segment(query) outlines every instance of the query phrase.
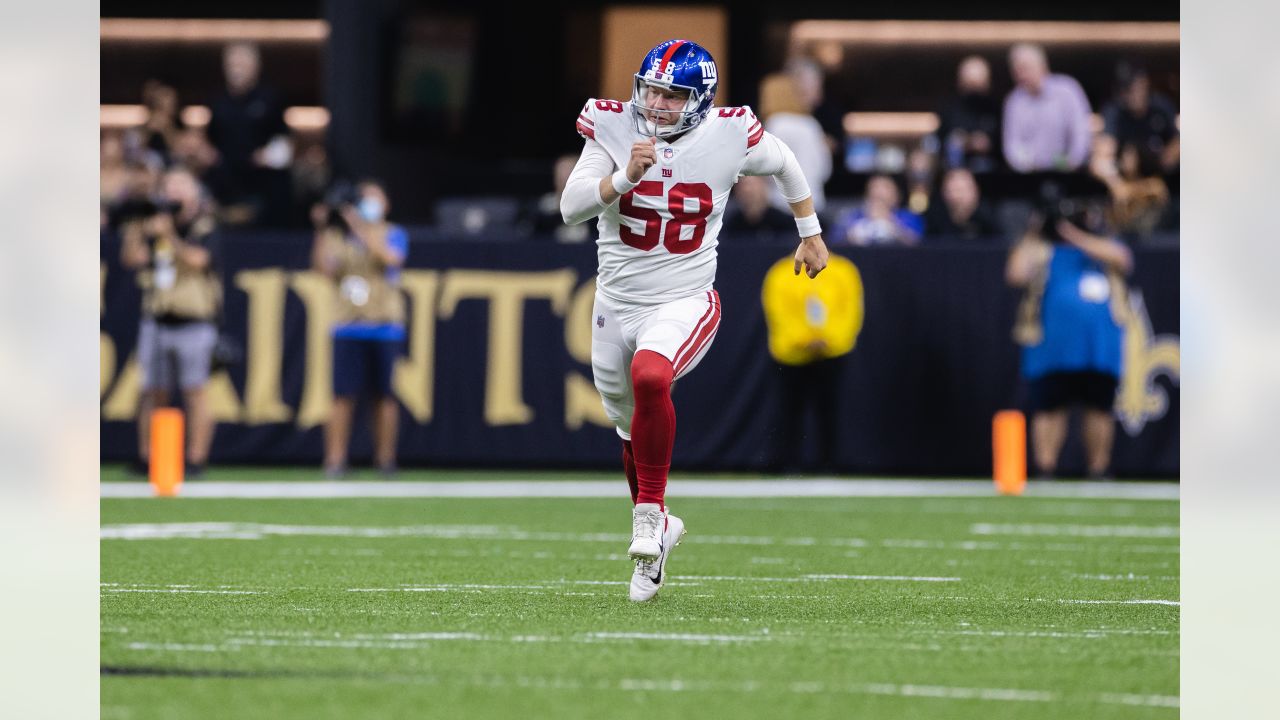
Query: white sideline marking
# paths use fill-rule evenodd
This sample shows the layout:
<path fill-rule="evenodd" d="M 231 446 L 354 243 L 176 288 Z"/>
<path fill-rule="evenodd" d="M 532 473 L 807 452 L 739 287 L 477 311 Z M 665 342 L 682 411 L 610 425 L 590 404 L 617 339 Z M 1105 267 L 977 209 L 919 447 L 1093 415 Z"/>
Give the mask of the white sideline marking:
<path fill-rule="evenodd" d="M 1175 575 L 1152 576 L 1148 575 L 1140 575 L 1130 572 L 1123 574 L 1095 574 L 1073 573 L 1071 576 L 1078 579 L 1105 581 L 1142 581 L 1154 579 L 1160 581 L 1175 581 L 1180 579 Z"/>
<path fill-rule="evenodd" d="M 957 582 L 962 579 L 958 577 L 905 576 L 899 576 L 887 575 L 883 576 L 875 575 L 854 575 L 832 574 L 812 574 L 803 576 L 807 578 L 826 580 L 828 579 L 843 580 L 896 581 L 927 582 Z"/>
<path fill-rule="evenodd" d="M 100 538 L 106 540 L 213 539 L 261 540 L 273 536 L 327 536 L 373 538 L 425 537 L 438 539 L 593 542 L 624 543 L 632 539 L 628 533 L 575 533 L 526 531 L 511 527 L 460 525 L 385 526 L 354 527 L 212 522 L 196 523 L 142 523 L 105 525 L 100 528 Z M 698 544 L 750 545 L 822 545 L 838 547 L 864 547 L 868 541 L 857 538 L 834 538 L 698 535 Z"/>
<path fill-rule="evenodd" d="M 126 647 L 131 650 L 159 650 L 177 652 L 217 652 L 228 649 L 221 645 L 198 644 L 131 642 Z"/>
<path fill-rule="evenodd" d="M 1061 599 L 1056 602 L 1067 604 L 1127 604 L 1150 605 L 1159 605 L 1180 607 L 1180 601 L 1156 599 L 1103 600 L 1070 599 Z"/>
<path fill-rule="evenodd" d="M 975 688 L 921 685 L 868 684 L 861 686 L 866 693 L 915 697 L 928 697 L 954 699 L 975 699 L 1004 701 L 1051 702 L 1057 700 L 1057 694 L 1046 691 L 994 688 Z"/>
<path fill-rule="evenodd" d="M 310 481 L 287 482 L 265 481 L 205 481 L 185 483 L 180 495 L 190 498 L 619 498 L 619 482 L 611 481 Z M 991 481 L 867 479 L 687 480 L 674 479 L 669 496 L 676 498 L 867 497 L 904 498 L 919 497 L 987 498 L 995 495 Z M 1100 483 L 1080 482 L 1028 487 L 1025 496 L 1043 498 L 1100 498 L 1134 500 L 1179 500 L 1179 485 L 1172 483 Z M 153 498 L 151 485 L 141 482 L 109 482 L 100 484 L 101 498 Z"/>
<path fill-rule="evenodd" d="M 731 635 L 659 633 L 623 632 L 595 632 L 584 635 L 589 640 L 656 640 L 693 643 L 698 644 L 752 642 L 771 640 L 768 636 L 754 635 Z"/>
<path fill-rule="evenodd" d="M 150 593 L 173 594 L 210 594 L 233 595 L 249 595 L 266 594 L 266 591 L 230 590 L 215 590 L 172 588 L 102 588 L 100 592 L 109 593 Z"/>
<path fill-rule="evenodd" d="M 970 533 L 978 535 L 1058 536 L 1095 537 L 1133 537 L 1156 538 L 1179 538 L 1179 527 L 1175 525 L 1088 525 L 1066 524 L 1005 524 L 977 523 L 970 526 Z"/>
<path fill-rule="evenodd" d="M 1099 698 L 1103 703 L 1175 708 L 1180 708 L 1180 696 L 1126 694 L 1116 693 L 1104 693 Z"/>

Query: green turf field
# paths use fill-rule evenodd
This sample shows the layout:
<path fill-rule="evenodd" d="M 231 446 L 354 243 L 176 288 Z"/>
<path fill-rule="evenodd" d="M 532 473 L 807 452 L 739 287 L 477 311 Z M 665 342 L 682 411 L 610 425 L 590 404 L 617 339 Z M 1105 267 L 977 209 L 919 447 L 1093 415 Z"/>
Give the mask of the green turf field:
<path fill-rule="evenodd" d="M 106 499 L 102 500 L 101 692 L 102 718 L 656 718 L 1175 718 L 1178 713 L 1179 589 L 1177 501 L 1020 498 L 681 498 L 674 481 L 670 503 L 690 531 L 672 557 L 667 584 L 655 602 L 638 606 L 627 601 L 629 501 L 620 499 Z M 515 475 L 439 473 L 417 479 L 513 479 Z M 250 479 L 259 473 L 222 471 L 215 479 Z"/>

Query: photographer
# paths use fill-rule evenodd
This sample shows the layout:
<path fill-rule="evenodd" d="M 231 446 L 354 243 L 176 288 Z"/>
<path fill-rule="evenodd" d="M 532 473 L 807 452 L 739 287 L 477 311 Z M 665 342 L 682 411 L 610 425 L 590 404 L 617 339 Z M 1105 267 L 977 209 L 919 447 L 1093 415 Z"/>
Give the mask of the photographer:
<path fill-rule="evenodd" d="M 337 184 L 324 203 L 313 207 L 312 219 L 316 229 L 312 254 L 313 268 L 334 280 L 337 286 L 336 322 L 333 333 L 333 406 L 326 428 L 324 468 L 327 476 L 337 478 L 345 475 L 352 420 L 358 396 L 367 392 L 373 399 L 374 463 L 385 475 L 395 472 L 399 409 L 392 392 L 393 369 L 405 341 L 405 302 L 399 286 L 399 277 L 408 249 L 408 238 L 402 227 L 386 222 L 389 203 L 385 190 L 378 182 L 367 180 L 354 187 Z"/>
<path fill-rule="evenodd" d="M 1083 406 L 1083 434 L 1089 478 L 1107 480 L 1114 432 L 1113 404 L 1122 368 L 1122 330 L 1118 319 L 1125 301 L 1124 276 L 1132 271 L 1133 255 L 1123 243 L 1082 230 L 1086 215 L 1075 202 L 1051 200 L 1040 214 L 1040 219 L 1011 251 L 1006 266 L 1006 282 L 1025 291 L 1014 332 L 1015 340 L 1023 347 L 1022 374 L 1030 384 L 1032 412 L 1032 443 L 1037 470 L 1043 479 L 1053 478 L 1066 436 L 1071 406 Z"/>
<path fill-rule="evenodd" d="M 203 473 L 213 436 L 214 424 L 205 393 L 217 334 L 215 322 L 221 306 L 222 289 L 215 262 L 213 214 L 195 177 L 186 169 L 173 169 L 162 176 L 160 198 L 133 202 L 119 224 L 122 236 L 121 263 L 127 269 L 138 271 L 138 281 L 144 292 L 137 351 L 143 377 L 138 423 L 140 466 L 145 467 L 149 454 L 150 414 L 153 409 L 170 403 L 170 391 L 175 384 L 182 390 L 188 425 L 187 475 L 195 478 Z"/>

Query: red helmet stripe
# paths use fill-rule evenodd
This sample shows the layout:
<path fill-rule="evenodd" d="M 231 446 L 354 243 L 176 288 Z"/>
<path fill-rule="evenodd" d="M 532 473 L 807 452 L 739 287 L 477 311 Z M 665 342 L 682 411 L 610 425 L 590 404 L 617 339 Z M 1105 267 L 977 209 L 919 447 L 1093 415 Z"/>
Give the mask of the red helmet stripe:
<path fill-rule="evenodd" d="M 686 41 L 680 40 L 676 40 L 667 50 L 663 56 L 658 70 L 665 73 L 667 64 L 677 51 L 681 47 L 686 44 Z"/>

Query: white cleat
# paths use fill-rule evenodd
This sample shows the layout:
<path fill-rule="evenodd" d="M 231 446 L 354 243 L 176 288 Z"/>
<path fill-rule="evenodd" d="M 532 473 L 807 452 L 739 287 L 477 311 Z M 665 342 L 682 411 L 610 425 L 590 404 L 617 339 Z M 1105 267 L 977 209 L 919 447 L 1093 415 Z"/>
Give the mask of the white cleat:
<path fill-rule="evenodd" d="M 653 503 L 643 503 L 633 506 L 633 539 L 628 551 L 630 556 L 634 561 L 643 559 L 652 561 L 658 558 L 663 549 L 662 536 L 666 521 L 666 516 L 659 504 Z"/>
<path fill-rule="evenodd" d="M 630 600 L 636 602 L 650 601 L 658 592 L 666 580 L 666 564 L 672 550 L 679 545 L 686 531 L 683 520 L 669 513 L 666 517 L 666 528 L 663 534 L 662 548 L 656 560 L 637 559 L 630 586 Z"/>

